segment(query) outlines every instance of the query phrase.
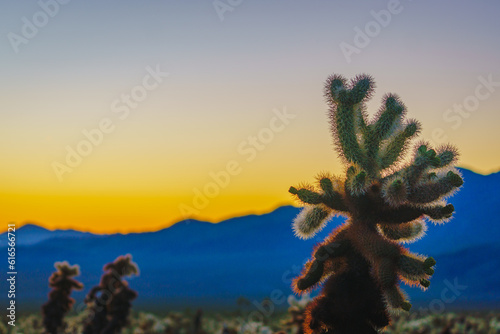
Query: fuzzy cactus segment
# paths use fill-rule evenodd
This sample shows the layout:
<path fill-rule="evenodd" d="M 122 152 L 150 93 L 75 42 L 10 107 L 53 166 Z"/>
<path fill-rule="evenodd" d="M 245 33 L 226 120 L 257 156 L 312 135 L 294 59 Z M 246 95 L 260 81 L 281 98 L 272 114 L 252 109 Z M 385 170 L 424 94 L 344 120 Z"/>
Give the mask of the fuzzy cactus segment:
<path fill-rule="evenodd" d="M 407 243 L 414 241 L 424 236 L 427 229 L 425 221 L 421 220 L 416 220 L 410 222 L 396 225 L 394 224 L 380 224 L 381 234 L 390 239 L 395 241 L 399 241 Z"/>
<path fill-rule="evenodd" d="M 316 234 L 320 230 L 326 225 L 327 219 L 329 215 L 329 211 L 321 207 L 315 206 L 310 206 L 305 209 L 302 212 L 294 221 L 293 229 L 296 235 L 301 238 L 306 239 L 310 238 Z"/>
<path fill-rule="evenodd" d="M 388 94 L 383 97 L 381 110 L 369 121 L 365 104 L 373 93 L 375 86 L 374 79 L 367 75 L 359 75 L 350 81 L 339 75 L 332 75 L 326 82 L 324 93 L 329 107 L 330 123 L 336 149 L 345 166 L 345 174 L 340 176 L 320 175 L 317 185 L 304 185 L 289 188 L 289 192 L 305 206 L 292 225 L 297 237 L 309 238 L 326 226 L 331 216 L 338 215 L 347 216 L 348 220 L 315 248 L 301 275 L 294 280 L 293 287 L 296 293 L 307 293 L 323 284 L 323 292 L 307 307 L 303 332 L 320 334 L 330 330 L 348 333 L 357 333 L 354 329 L 361 325 L 366 332 L 388 325 L 388 308 L 410 311 L 411 305 L 400 286 L 400 282 L 426 289 L 430 284 L 430 279 L 434 272 L 435 259 L 410 253 L 402 244 L 421 238 L 426 234 L 426 221 L 441 223 L 450 219 L 454 211 L 453 205 L 446 203 L 446 199 L 462 186 L 463 180 L 458 170 L 454 168 L 458 158 L 458 149 L 448 144 L 435 149 L 425 142 L 420 142 L 415 145 L 409 159 L 405 158 L 412 140 L 420 134 L 421 126 L 417 120 L 405 119 L 408 110 L 397 95 Z M 355 303 L 352 298 L 369 298 L 371 306 L 379 309 L 362 313 L 363 306 Z M 369 290 L 363 295 L 345 283 L 348 277 L 357 282 L 353 285 Z M 353 305 L 349 312 L 341 304 Z M 347 302 L 347 291 L 353 295 Z M 360 276 L 365 281 L 359 282 Z"/>

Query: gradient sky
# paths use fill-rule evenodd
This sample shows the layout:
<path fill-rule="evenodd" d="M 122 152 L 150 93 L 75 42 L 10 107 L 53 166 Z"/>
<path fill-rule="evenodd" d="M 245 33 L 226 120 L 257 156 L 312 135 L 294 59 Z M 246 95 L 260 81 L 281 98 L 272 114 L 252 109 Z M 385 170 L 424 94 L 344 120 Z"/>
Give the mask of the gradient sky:
<path fill-rule="evenodd" d="M 334 72 L 349 77 L 366 72 L 375 78 L 378 88 L 368 107 L 372 115 L 377 109 L 384 92 L 398 93 L 409 109 L 408 116 L 423 122 L 422 137 L 436 144 L 451 142 L 461 150 L 460 166 L 485 174 L 500 170 L 499 127 L 500 83 L 499 1 L 402 1 L 396 6 L 393 1 L 244 1 L 219 16 L 212 1 L 72 1 L 61 6 L 51 17 L 40 13 L 40 3 L 54 3 L 50 0 L 6 2 L 0 14 L 1 61 L 0 166 L 0 231 L 11 221 L 20 226 L 30 221 L 48 228 L 70 228 L 101 233 L 157 230 L 184 218 L 182 211 L 190 207 L 195 218 L 215 222 L 238 215 L 266 212 L 292 201 L 287 191 L 290 185 L 312 180 L 321 171 L 341 172 L 342 168 L 333 149 L 322 92 L 325 79 Z M 59 179 L 54 170 L 54 162 L 66 165 L 67 146 L 75 150 L 86 138 L 82 131 L 96 128 L 109 121 L 102 139 L 78 165 Z M 156 67 L 169 74 L 125 115 L 123 95 L 141 91 L 142 80 Z M 230 169 L 232 175 L 214 188 L 211 174 Z M 394 11 L 383 25 L 376 23 L 374 14 L 390 9 Z M 41 25 L 36 33 L 24 27 L 26 38 L 22 44 L 23 26 L 35 21 Z M 362 45 L 355 35 L 369 28 L 369 41 Z M 347 59 L 340 45 L 355 46 L 359 49 Z M 275 115 L 284 110 L 295 117 L 282 123 Z M 260 135 L 267 143 L 259 142 L 255 150 L 249 137 Z M 197 190 L 211 195 L 205 202 L 196 196 Z M 457 106 L 464 105 L 471 111 L 458 112 Z M 488 90 L 483 81 L 495 82 Z M 272 125 L 276 131 L 265 130 Z"/>

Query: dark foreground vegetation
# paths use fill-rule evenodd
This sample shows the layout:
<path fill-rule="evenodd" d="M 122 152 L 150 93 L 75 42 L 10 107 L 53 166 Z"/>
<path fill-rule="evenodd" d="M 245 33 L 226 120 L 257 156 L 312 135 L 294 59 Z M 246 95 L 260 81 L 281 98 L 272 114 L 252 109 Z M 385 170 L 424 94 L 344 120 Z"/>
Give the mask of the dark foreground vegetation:
<path fill-rule="evenodd" d="M 121 334 L 157 334 L 161 333 L 176 334 L 271 334 L 275 333 L 288 334 L 300 333 L 297 324 L 299 309 L 295 308 L 295 313 L 291 312 L 276 313 L 262 321 L 256 321 L 249 319 L 249 312 L 217 313 L 212 314 L 207 311 L 203 313 L 192 311 L 177 312 L 173 311 L 161 316 L 156 314 L 134 311 L 130 314 L 129 323 L 122 329 Z M 392 316 L 392 323 L 380 333 L 436 334 L 447 334 L 476 333 L 487 334 L 500 333 L 500 312 L 483 312 L 444 312 L 440 314 L 428 314 L 406 313 Z M 32 334 L 38 334 L 43 333 L 43 323 L 41 315 L 37 313 L 19 317 L 15 328 L 7 325 L 4 318 L 0 324 L 0 334 L 11 334 L 15 333 Z M 64 318 L 63 333 L 68 334 L 81 334 L 85 320 L 88 315 L 85 311 L 79 314 L 69 314 Z"/>

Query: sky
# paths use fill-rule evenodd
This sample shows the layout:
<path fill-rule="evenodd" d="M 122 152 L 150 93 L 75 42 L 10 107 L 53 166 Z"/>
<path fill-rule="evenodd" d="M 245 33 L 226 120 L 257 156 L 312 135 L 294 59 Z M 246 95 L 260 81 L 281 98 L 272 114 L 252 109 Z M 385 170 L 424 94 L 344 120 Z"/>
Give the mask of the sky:
<path fill-rule="evenodd" d="M 419 119 L 424 127 L 420 137 L 436 145 L 453 142 L 461 152 L 460 166 L 482 174 L 497 172 L 500 168 L 500 111 L 500 44 L 498 40 L 500 3 L 496 1 L 283 1 L 246 0 L 150 1 L 5 1 L 0 16 L 1 105 L 0 112 L 0 218 L 5 232 L 8 223 L 34 223 L 50 229 L 74 229 L 99 233 L 157 231 L 185 218 L 216 222 L 235 216 L 264 213 L 293 202 L 287 188 L 302 182 L 312 182 L 319 171 L 341 172 L 343 168 L 333 148 L 323 91 L 324 80 L 335 72 L 349 78 L 364 72 L 374 77 L 378 88 L 367 106 L 371 116 L 377 111 L 384 93 L 397 93 L 408 107 L 408 117 Z"/>

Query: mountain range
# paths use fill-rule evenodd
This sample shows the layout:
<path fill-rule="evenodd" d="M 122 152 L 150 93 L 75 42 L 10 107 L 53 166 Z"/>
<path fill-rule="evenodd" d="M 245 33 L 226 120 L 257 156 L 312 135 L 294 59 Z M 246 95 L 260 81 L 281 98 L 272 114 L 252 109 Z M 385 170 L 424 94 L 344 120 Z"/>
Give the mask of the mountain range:
<path fill-rule="evenodd" d="M 23 225 L 16 233 L 16 259 L 17 263 L 16 302 L 25 310 L 38 309 L 47 298 L 48 288 L 47 280 L 54 268 L 54 262 L 65 260 L 72 264 L 79 264 L 82 274 L 77 278 L 85 284 L 85 290 L 72 293 L 79 304 L 90 288 L 99 282 L 103 265 L 124 254 L 131 254 L 140 269 L 140 275 L 128 279 L 130 286 L 140 294 L 134 305 L 147 309 L 193 307 L 236 307 L 237 298 L 244 295 L 255 306 L 264 298 L 274 296 L 287 296 L 291 294 L 290 279 L 299 273 L 302 265 L 308 258 L 315 243 L 322 240 L 330 231 L 343 222 L 345 218 L 336 217 L 313 240 L 301 240 L 294 236 L 290 224 L 301 208 L 283 206 L 268 214 L 237 217 L 216 224 L 192 220 L 182 221 L 172 226 L 155 232 L 101 235 L 70 230 L 48 230 L 33 224 Z M 461 168 L 465 183 L 461 190 L 448 201 L 456 207 L 453 220 L 441 225 L 429 225 L 426 237 L 406 246 L 413 252 L 433 256 L 437 261 L 436 272 L 427 291 L 403 286 L 413 303 L 421 309 L 428 308 L 438 310 L 446 308 L 500 308 L 500 197 L 497 192 L 500 187 L 500 172 L 484 176 Z M 0 248 L 6 254 L 7 238 L 5 233 L 0 236 Z M 275 307 L 286 307 L 285 298 L 278 298 Z"/>

